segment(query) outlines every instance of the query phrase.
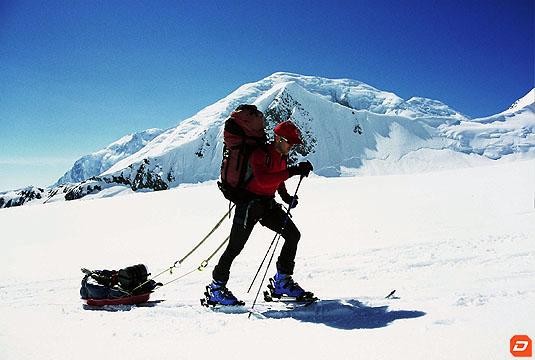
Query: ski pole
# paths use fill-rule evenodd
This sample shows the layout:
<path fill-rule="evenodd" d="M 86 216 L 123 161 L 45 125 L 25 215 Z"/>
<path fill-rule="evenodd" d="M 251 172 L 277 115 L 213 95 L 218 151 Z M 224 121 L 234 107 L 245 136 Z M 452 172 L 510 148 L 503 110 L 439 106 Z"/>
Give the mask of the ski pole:
<path fill-rule="evenodd" d="M 247 293 L 249 293 L 262 267 L 269 253 L 271 248 L 275 242 L 277 235 L 280 239 L 280 234 L 284 229 L 286 225 L 288 220 L 291 216 L 290 212 L 292 207 L 294 204 L 303 176 L 301 176 L 300 180 L 297 187 L 293 198 L 291 203 L 287 209 L 285 219 L 282 227 L 280 231 L 276 233 L 263 259 L 248 289 Z"/>
<path fill-rule="evenodd" d="M 301 176 L 293 197 L 292 201 L 287 210 L 284 222 L 279 232 L 276 233 L 265 255 L 249 288 L 248 293 L 252 287 L 269 253 L 274 242 L 276 247 L 274 247 L 261 282 L 252 305 L 251 310 L 254 309 L 257 300 L 271 263 L 273 259 L 277 246 L 281 236 L 281 234 L 284 230 L 289 218 L 291 210 L 293 206 L 299 189 L 304 176 Z M 249 312 L 249 319 L 252 313 L 253 312 Z"/>

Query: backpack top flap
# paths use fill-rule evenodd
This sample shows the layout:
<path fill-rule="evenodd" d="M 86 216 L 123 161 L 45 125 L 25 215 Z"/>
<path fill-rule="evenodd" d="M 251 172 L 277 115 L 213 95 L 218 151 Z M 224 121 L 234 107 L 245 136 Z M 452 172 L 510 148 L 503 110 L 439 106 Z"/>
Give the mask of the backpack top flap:
<path fill-rule="evenodd" d="M 265 138 L 264 121 L 263 116 L 259 116 L 260 112 L 253 112 L 245 109 L 243 110 L 239 110 L 232 112 L 230 118 L 234 120 L 235 124 L 242 129 L 244 134 L 234 134 L 238 135 L 256 138 Z"/>

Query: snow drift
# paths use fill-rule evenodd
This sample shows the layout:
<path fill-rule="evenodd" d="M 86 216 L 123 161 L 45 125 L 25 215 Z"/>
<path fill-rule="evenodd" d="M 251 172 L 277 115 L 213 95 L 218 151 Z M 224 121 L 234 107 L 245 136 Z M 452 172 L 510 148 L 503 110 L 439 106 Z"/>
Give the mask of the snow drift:
<path fill-rule="evenodd" d="M 273 359 L 275 349 L 289 358 L 319 359 L 510 359 L 509 340 L 515 333 L 535 337 L 535 214 L 534 201 L 535 161 L 496 162 L 491 166 L 406 175 L 333 178 L 311 176 L 301 183 L 299 205 L 291 214 L 301 233 L 294 278 L 306 289 L 314 292 L 323 301 L 297 311 L 256 306 L 262 316 L 249 318 L 247 312 L 224 313 L 208 310 L 199 303 L 218 257 L 213 258 L 204 272 L 194 270 L 209 256 L 228 234 L 231 221 L 227 219 L 212 237 L 172 273 L 166 272 L 155 280 L 169 282 L 193 270 L 192 274 L 163 287 L 152 295 L 153 307 L 125 307 L 114 312 L 84 310 L 79 293 L 82 267 L 115 269 L 143 262 L 154 275 L 166 269 L 189 252 L 229 208 L 213 182 L 155 192 L 90 201 L 59 202 L 42 206 L 24 206 L 0 211 L 0 233 L 4 242 L 0 276 L 0 358 L 8 360 L 179 359 L 195 360 L 217 355 L 217 359 Z M 248 295 L 248 287 L 274 235 L 259 224 L 232 268 L 229 288 L 250 306 L 259 285 L 258 281 Z M 395 288 L 398 299 L 383 298 Z M 296 188 L 296 178 L 288 182 L 289 192 Z M 272 277 L 276 269 L 273 263 L 267 274 Z"/>

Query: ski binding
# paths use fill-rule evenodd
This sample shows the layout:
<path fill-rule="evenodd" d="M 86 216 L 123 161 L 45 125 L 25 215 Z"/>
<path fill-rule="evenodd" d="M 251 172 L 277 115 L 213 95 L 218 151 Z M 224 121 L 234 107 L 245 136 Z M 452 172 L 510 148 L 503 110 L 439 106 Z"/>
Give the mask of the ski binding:
<path fill-rule="evenodd" d="M 273 278 L 268 279 L 270 283 L 268 286 L 268 290 L 264 291 L 264 298 L 265 302 L 280 302 L 301 304 L 307 306 L 319 300 L 319 298 L 315 296 L 312 292 L 305 292 L 302 296 L 296 297 L 292 297 L 274 293 L 274 282 Z"/>
<path fill-rule="evenodd" d="M 226 307 L 231 308 L 236 307 L 240 307 L 245 305 L 245 302 L 240 300 L 235 304 L 231 305 L 226 305 L 210 300 L 210 287 L 206 285 L 206 290 L 204 293 L 205 297 L 200 299 L 200 302 L 202 306 L 209 308 L 215 308 Z"/>

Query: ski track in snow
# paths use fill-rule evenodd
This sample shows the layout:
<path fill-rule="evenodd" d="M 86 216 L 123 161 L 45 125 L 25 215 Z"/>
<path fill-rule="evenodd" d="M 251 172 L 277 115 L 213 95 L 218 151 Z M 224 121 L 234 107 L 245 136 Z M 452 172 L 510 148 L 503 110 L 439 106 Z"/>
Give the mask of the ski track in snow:
<path fill-rule="evenodd" d="M 303 182 L 299 205 L 293 216 L 303 235 L 298 254 L 295 279 L 323 300 L 309 306 L 290 310 L 279 304 L 267 304 L 261 301 L 255 306 L 256 315 L 247 319 L 258 285 L 247 295 L 246 290 L 273 235 L 259 226 L 233 266 L 229 288 L 248 305 L 241 309 L 214 311 L 201 307 L 199 301 L 218 257 L 213 258 L 208 268 L 155 291 L 148 306 L 126 306 L 96 311 L 85 310 L 79 297 L 80 267 L 117 268 L 144 261 L 153 273 L 160 272 L 191 249 L 227 207 L 213 184 L 181 188 L 159 193 L 128 195 L 114 198 L 0 210 L 0 228 L 4 245 L 0 275 L 0 359 L 72 359 L 117 358 L 140 359 L 199 359 L 215 353 L 222 359 L 272 359 L 274 346 L 292 357 L 352 359 L 509 359 L 509 338 L 520 332 L 535 337 L 535 208 L 534 199 L 535 161 L 520 161 L 496 166 L 413 175 L 331 179 L 311 178 Z M 228 220 L 208 244 L 171 275 L 162 275 L 164 283 L 192 269 L 216 247 L 229 228 Z M 395 288 L 395 298 L 384 299 Z M 273 265 L 267 276 L 273 276 Z"/>

